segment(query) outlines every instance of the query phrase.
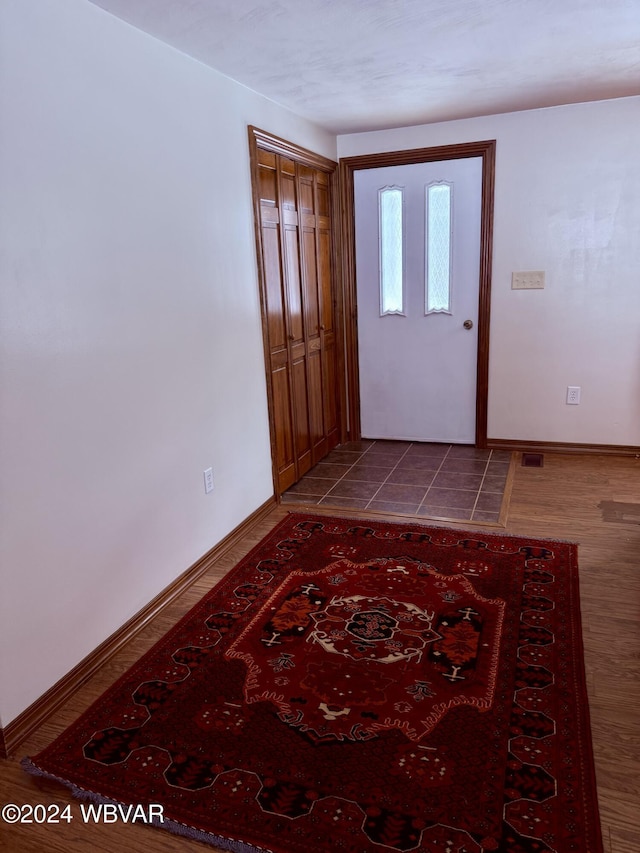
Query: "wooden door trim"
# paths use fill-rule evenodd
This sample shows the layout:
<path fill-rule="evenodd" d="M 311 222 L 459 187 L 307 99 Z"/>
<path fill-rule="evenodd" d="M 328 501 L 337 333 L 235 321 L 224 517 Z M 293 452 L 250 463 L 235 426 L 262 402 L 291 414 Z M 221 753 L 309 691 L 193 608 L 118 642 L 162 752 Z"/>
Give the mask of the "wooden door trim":
<path fill-rule="evenodd" d="M 338 377 L 338 400 L 340 427 L 340 440 L 345 441 L 347 436 L 346 409 L 345 358 L 343 340 L 344 307 L 340 275 L 342 264 L 340 256 L 340 207 L 338 163 L 312 151 L 249 124 L 248 129 L 250 166 L 254 216 L 254 226 L 261 312 L 265 373 L 266 378 L 274 492 L 279 500 L 282 491 L 279 486 L 276 460 L 274 404 L 270 368 L 269 337 L 265 288 L 266 280 L 263 259 L 259 181 L 258 148 L 283 156 L 303 165 L 328 173 L 332 210 L 331 224 L 332 238 L 331 265 L 336 287 L 336 346 L 337 352 L 336 365 Z"/>
<path fill-rule="evenodd" d="M 347 157 L 340 160 L 340 177 L 342 208 L 342 269 L 345 322 L 345 347 L 347 382 L 347 409 L 350 439 L 361 438 L 359 366 L 358 362 L 357 303 L 356 286 L 354 174 L 356 170 L 474 157 L 482 157 L 482 181 L 477 372 L 476 401 L 476 446 L 483 448 L 487 446 L 487 415 L 491 282 L 496 140 L 487 140 L 475 142 Z"/>
<path fill-rule="evenodd" d="M 328 173 L 336 172 L 338 166 L 336 162 L 303 147 L 297 145 L 260 129 L 250 124 L 249 128 L 250 153 L 254 154 L 257 147 L 292 159 L 311 167 L 317 168 Z"/>

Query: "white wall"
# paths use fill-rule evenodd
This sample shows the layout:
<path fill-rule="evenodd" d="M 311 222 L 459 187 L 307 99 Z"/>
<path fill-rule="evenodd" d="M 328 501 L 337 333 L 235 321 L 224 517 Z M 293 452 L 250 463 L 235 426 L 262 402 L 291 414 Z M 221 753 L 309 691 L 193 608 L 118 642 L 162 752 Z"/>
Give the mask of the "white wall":
<path fill-rule="evenodd" d="M 5 725 L 273 494 L 246 128 L 249 122 L 335 159 L 335 138 L 265 99 L 115 19 L 84 0 L 3 0 L 0 15 L 1 44 L 0 219 L 1 343 L 0 720 Z M 202 471 L 212 464 L 216 490 L 204 495 Z"/>
<path fill-rule="evenodd" d="M 338 137 L 339 157 L 486 139 L 497 139 L 488 423 L 489 438 L 640 446 L 640 156 L 640 97 L 622 99 Z M 511 271 L 546 270 L 545 291 L 511 291 Z M 565 405 L 566 386 L 582 386 L 582 403 L 578 406 Z"/>

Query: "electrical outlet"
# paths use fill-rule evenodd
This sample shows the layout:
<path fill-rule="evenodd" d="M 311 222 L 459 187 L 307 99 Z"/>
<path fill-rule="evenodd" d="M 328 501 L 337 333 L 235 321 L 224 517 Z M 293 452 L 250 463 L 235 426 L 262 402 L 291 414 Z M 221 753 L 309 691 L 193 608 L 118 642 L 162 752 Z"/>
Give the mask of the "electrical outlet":
<path fill-rule="evenodd" d="M 213 471 L 211 467 L 208 468 L 203 471 L 205 493 L 209 493 L 213 491 L 214 486 L 213 477 Z"/>
<path fill-rule="evenodd" d="M 568 386 L 567 388 L 566 403 L 569 405 L 576 405 L 580 404 L 581 392 L 581 386 Z"/>
<path fill-rule="evenodd" d="M 545 271 L 522 271 L 512 273 L 512 282 L 511 287 L 513 290 L 544 289 L 545 285 Z"/>

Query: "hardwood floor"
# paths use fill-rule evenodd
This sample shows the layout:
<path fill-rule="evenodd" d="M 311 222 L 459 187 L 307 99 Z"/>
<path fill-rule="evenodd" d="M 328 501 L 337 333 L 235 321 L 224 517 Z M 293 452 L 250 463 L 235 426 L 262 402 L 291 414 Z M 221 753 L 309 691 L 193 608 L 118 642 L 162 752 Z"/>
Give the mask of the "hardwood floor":
<path fill-rule="evenodd" d="M 605 853 L 638 853 L 640 846 L 640 613 L 640 459 L 546 454 L 543 468 L 516 467 L 506 532 L 579 542 L 580 577 L 584 644 L 604 848 Z M 69 824 L 17 826 L 0 823 L 0 847 L 12 853 L 85 853 L 90 850 L 114 853 L 144 849 L 148 853 L 213 850 L 199 843 L 138 825 L 82 823 L 77 803 L 62 787 L 25 775 L 18 762 L 23 755 L 36 753 L 70 724 L 89 704 L 161 636 L 289 510 L 281 505 L 232 551 L 159 616 L 79 690 L 71 700 L 32 736 L 13 758 L 0 762 L 0 803 L 70 804 L 75 819 Z M 473 528 L 473 522 L 465 522 L 464 527 Z"/>

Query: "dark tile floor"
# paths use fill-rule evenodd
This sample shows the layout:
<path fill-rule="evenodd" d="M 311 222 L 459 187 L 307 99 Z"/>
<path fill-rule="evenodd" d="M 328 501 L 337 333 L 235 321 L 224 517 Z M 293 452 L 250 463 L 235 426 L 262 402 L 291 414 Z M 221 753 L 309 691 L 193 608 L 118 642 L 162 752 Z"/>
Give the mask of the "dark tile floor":
<path fill-rule="evenodd" d="M 481 450 L 468 446 L 381 440 L 363 440 L 342 445 L 334 450 L 282 496 L 282 502 L 289 504 L 311 504 L 329 507 L 371 510 L 447 520 L 464 520 L 494 523 L 500 522 L 510 470 L 511 452 Z"/>

